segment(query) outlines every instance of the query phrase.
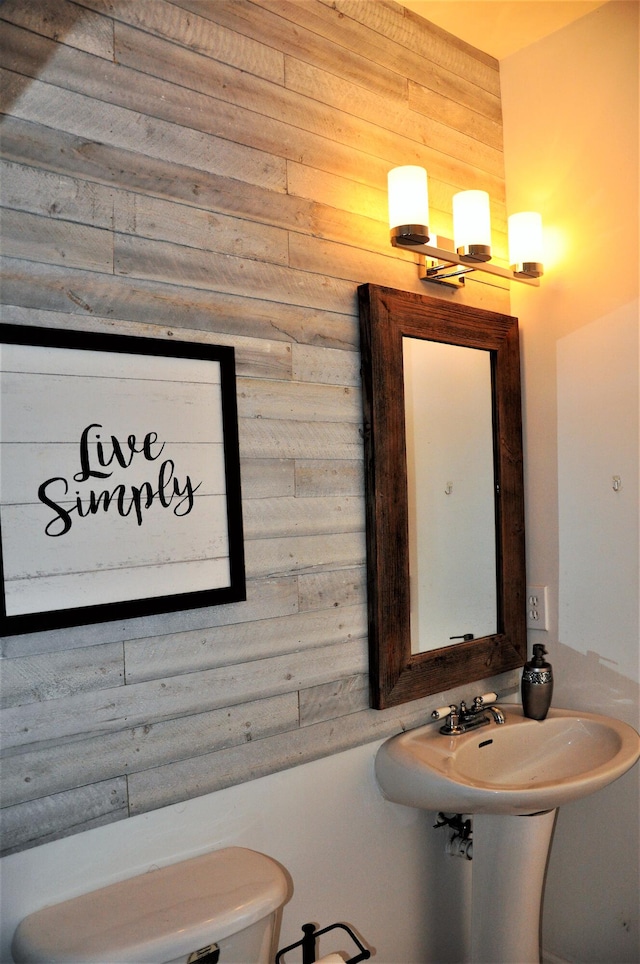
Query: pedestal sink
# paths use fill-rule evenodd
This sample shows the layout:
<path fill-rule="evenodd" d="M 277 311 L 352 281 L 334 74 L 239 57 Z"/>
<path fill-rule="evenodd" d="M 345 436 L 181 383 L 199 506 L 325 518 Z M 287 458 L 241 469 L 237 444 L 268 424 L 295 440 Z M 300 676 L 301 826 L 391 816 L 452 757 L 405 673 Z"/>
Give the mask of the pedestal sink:
<path fill-rule="evenodd" d="M 521 706 L 499 704 L 506 721 L 502 724 L 493 723 L 460 735 L 443 735 L 437 722 L 391 737 L 378 750 L 375 766 L 378 783 L 388 800 L 430 811 L 473 815 L 472 915 L 470 956 L 472 964 L 531 964 L 539 961 L 539 925 L 544 875 L 557 807 L 592 793 L 616 780 L 635 764 L 640 755 L 640 737 L 632 727 L 618 720 L 594 714 L 552 708 L 543 722 L 524 718 Z"/>

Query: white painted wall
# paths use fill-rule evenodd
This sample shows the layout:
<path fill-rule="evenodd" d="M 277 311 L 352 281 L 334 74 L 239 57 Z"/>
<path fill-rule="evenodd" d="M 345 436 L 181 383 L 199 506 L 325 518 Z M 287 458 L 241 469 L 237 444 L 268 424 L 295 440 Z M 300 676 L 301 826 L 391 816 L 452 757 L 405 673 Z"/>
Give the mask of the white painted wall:
<path fill-rule="evenodd" d="M 471 863 L 444 855 L 445 831 L 432 831 L 435 816 L 384 801 L 375 781 L 373 765 L 377 742 L 224 790 L 5 857 L 0 863 L 2 894 L 2 936 L 0 961 L 10 962 L 10 942 L 17 922 L 34 909 L 156 867 L 225 846 L 242 845 L 264 852 L 281 862 L 291 875 L 294 891 L 284 910 L 280 948 L 301 939 L 301 924 L 312 921 L 323 927 L 340 920 L 354 926 L 381 964 L 419 964 L 460 960 L 464 929 L 461 900 L 468 886 Z M 341 949 L 352 957 L 352 946 L 338 933 L 319 945 L 322 954 Z M 292 962 L 300 961 L 300 953 L 287 955 Z"/>
<path fill-rule="evenodd" d="M 512 312 L 520 318 L 523 345 L 528 577 L 531 584 L 550 586 L 551 627 L 548 633 L 533 632 L 529 641 L 546 643 L 556 676 L 555 705 L 596 709 L 638 726 L 639 633 L 638 542 L 638 333 L 638 4 L 613 1 L 571 25 L 501 62 L 508 211 L 530 207 L 542 211 L 546 230 L 547 270 L 539 290 L 512 288 Z M 571 961 L 625 964 L 640 959 L 638 928 L 638 772 L 638 767 L 608 789 L 560 811 L 549 867 L 544 908 L 543 939 L 548 950 Z M 620 491 L 613 490 L 613 475 L 622 479 Z"/>

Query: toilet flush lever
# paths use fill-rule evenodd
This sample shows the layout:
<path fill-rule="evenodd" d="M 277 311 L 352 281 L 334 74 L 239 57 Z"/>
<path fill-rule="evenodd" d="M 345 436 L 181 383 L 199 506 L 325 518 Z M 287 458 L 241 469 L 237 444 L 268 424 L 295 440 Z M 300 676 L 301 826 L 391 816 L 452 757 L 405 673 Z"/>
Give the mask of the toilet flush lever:
<path fill-rule="evenodd" d="M 218 964 L 220 955 L 220 950 L 217 944 L 211 944 L 191 953 L 187 959 L 187 964 Z"/>

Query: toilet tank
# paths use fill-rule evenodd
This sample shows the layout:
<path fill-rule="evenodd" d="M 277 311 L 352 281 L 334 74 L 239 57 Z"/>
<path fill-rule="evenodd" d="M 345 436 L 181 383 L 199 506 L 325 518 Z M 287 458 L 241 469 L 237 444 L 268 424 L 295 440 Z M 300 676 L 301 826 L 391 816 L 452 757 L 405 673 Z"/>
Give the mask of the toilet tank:
<path fill-rule="evenodd" d="M 154 870 L 39 910 L 26 917 L 16 929 L 12 946 L 14 961 L 47 964 L 179 964 L 214 964 L 268 964 L 274 957 L 280 911 L 288 896 L 288 879 L 280 865 L 267 856 L 244 848 L 230 847 Z"/>

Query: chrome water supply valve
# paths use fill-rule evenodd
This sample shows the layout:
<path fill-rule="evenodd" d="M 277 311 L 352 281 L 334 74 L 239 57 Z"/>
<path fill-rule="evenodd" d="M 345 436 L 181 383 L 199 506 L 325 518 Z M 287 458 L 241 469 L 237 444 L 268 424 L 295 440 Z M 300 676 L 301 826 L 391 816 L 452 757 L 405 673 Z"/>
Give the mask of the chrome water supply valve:
<path fill-rule="evenodd" d="M 471 860 L 473 851 L 472 828 L 472 820 L 468 818 L 465 821 L 462 814 L 456 814 L 452 816 L 447 816 L 440 811 L 437 815 L 437 822 L 432 826 L 436 829 L 446 826 L 454 831 L 447 841 L 445 848 L 446 853 L 451 856 L 458 856 Z"/>

